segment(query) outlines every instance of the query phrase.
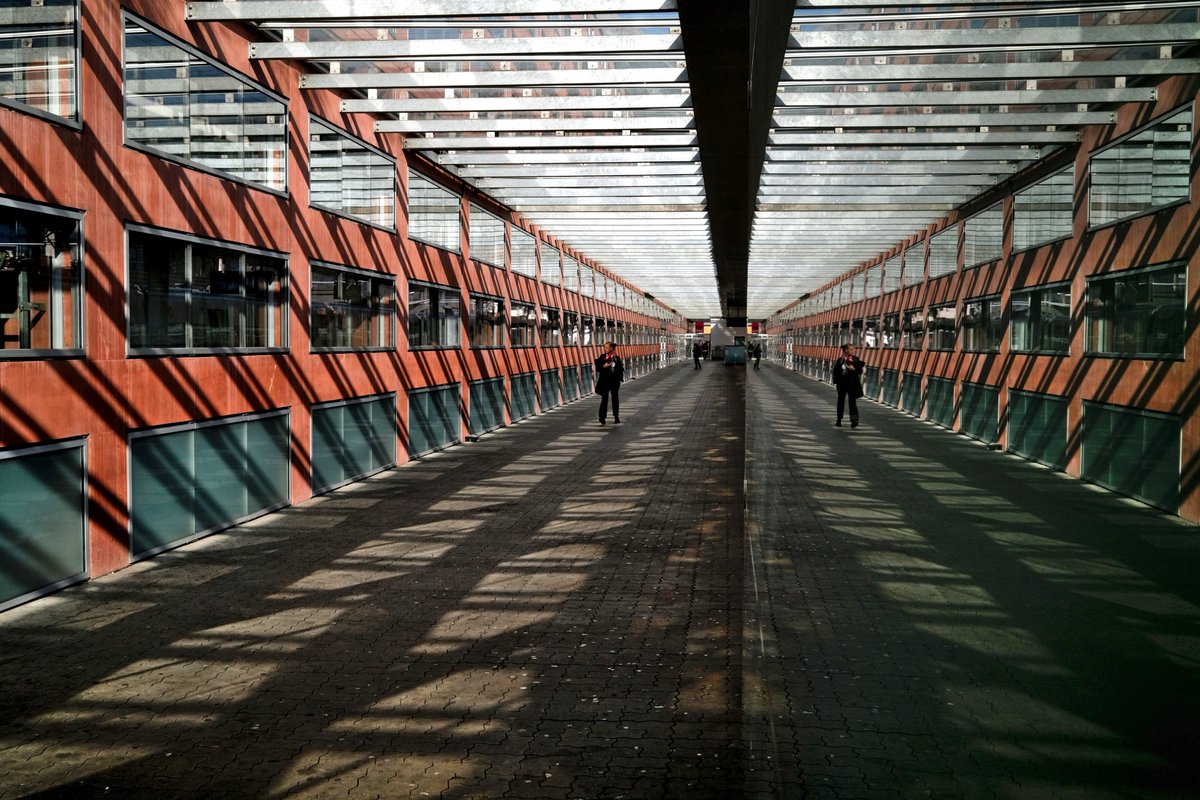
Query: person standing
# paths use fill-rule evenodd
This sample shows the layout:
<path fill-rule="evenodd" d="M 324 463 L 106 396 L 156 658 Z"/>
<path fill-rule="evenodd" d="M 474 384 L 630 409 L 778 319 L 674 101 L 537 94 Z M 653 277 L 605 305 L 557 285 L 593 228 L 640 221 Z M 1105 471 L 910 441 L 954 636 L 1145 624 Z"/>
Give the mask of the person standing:
<path fill-rule="evenodd" d="M 606 424 L 607 413 L 610 395 L 611 399 L 614 423 L 620 423 L 619 410 L 619 388 L 623 378 L 623 361 L 615 352 L 615 343 L 607 340 L 604 344 L 604 353 L 594 360 L 594 366 L 596 378 L 595 391 L 602 397 L 599 409 L 599 422 L 601 426 Z"/>
<path fill-rule="evenodd" d="M 754 361 L 754 370 L 758 370 L 762 354 L 762 347 L 761 342 L 755 342 L 752 349 L 752 354 Z"/>
<path fill-rule="evenodd" d="M 848 399 L 850 424 L 852 429 L 859 426 L 859 414 L 856 400 L 864 395 L 862 384 L 862 373 L 865 366 L 864 362 L 855 355 L 856 347 L 852 343 L 841 344 L 842 356 L 835 362 L 832 372 L 832 378 L 837 391 L 837 415 L 835 425 L 841 428 L 845 406 Z"/>
<path fill-rule="evenodd" d="M 693 342 L 692 353 L 694 364 L 694 369 L 697 370 L 701 369 L 701 358 L 703 350 L 699 340 Z"/>

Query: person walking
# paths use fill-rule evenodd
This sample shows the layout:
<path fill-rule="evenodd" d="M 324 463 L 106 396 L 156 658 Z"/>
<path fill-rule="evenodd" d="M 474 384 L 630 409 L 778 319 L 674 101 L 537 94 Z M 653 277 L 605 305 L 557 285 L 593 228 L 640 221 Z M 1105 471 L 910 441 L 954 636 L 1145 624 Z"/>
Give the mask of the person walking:
<path fill-rule="evenodd" d="M 697 370 L 701 369 L 701 358 L 703 351 L 699 339 L 693 342 L 692 353 L 694 364 L 694 369 Z"/>
<path fill-rule="evenodd" d="M 762 354 L 762 347 L 761 342 L 755 342 L 752 351 L 754 362 L 753 370 L 758 370 Z"/>
<path fill-rule="evenodd" d="M 862 384 L 862 373 L 865 366 L 864 362 L 855 355 L 856 347 L 852 344 L 846 343 L 841 345 L 842 355 L 835 363 L 832 372 L 832 378 L 837 391 L 837 413 L 835 425 L 841 428 L 845 406 L 848 399 L 850 424 L 852 429 L 859 426 L 859 414 L 856 400 L 864 395 Z"/>
<path fill-rule="evenodd" d="M 610 395 L 611 399 L 614 423 L 620 423 L 619 410 L 619 388 L 623 378 L 623 363 L 621 357 L 615 353 L 615 343 L 611 341 L 605 341 L 603 354 L 594 360 L 594 372 L 596 376 L 595 392 L 601 396 L 601 401 L 599 409 L 599 424 L 605 426 Z"/>

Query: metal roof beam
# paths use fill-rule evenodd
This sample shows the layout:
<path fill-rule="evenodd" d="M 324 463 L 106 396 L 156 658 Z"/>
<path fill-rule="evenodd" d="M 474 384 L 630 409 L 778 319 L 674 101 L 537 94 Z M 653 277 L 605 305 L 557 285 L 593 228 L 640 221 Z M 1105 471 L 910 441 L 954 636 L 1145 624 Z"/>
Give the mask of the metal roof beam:
<path fill-rule="evenodd" d="M 681 54 L 669 55 L 664 51 L 679 50 L 682 46 L 678 34 L 651 35 L 564 36 L 514 37 L 487 39 L 426 39 L 342 40 L 307 42 L 255 42 L 250 44 L 250 58 L 259 60 L 288 59 L 331 61 L 396 59 L 434 60 L 439 59 L 510 59 L 520 56 L 538 56 L 553 60 L 559 56 L 572 57 L 582 54 L 596 60 L 618 60 L 631 54 L 657 54 L 671 59 Z"/>
<path fill-rule="evenodd" d="M 489 0 L 485 5 L 476 0 L 405 0 L 401 5 L 394 0 L 216 0 L 209 2 L 194 0 L 185 6 L 186 19 L 196 21 L 324 20 L 337 19 L 392 20 L 414 17 L 486 17 L 599 13 L 608 14 L 671 11 L 676 9 L 676 0 L 514 0 Z"/>
<path fill-rule="evenodd" d="M 528 87 L 546 88 L 571 86 L 604 87 L 608 86 L 671 87 L 686 83 L 687 74 L 681 63 L 680 68 L 647 67 L 591 70 L 581 66 L 577 69 L 465 71 L 385 72 L 344 72 L 333 74 L 310 74 L 300 76 L 300 89 L 371 89 L 507 88 Z"/>

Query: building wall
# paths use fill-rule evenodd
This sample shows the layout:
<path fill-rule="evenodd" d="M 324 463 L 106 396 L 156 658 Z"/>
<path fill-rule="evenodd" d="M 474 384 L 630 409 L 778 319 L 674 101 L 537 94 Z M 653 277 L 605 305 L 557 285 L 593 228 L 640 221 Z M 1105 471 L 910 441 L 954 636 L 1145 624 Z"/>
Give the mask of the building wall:
<path fill-rule="evenodd" d="M 921 255 L 929 237 L 1000 199 L 1005 203 L 1004 255 L 993 263 L 966 269 L 960 252 L 957 270 L 884 295 L 816 311 L 810 298 L 798 301 L 771 318 L 769 326 L 783 356 L 790 355 L 794 364 L 827 381 L 829 364 L 838 357 L 843 336 L 813 337 L 813 330 L 944 303 L 958 303 L 960 321 L 963 300 L 999 294 L 1006 326 L 997 352 L 966 352 L 960 328 L 954 351 L 905 349 L 865 348 L 859 353 L 871 367 L 953 380 L 959 403 L 964 382 L 999 388 L 999 445 L 1009 447 L 1009 390 L 1020 390 L 1064 398 L 1068 409 L 1066 473 L 1082 475 L 1084 403 L 1103 403 L 1137 412 L 1165 415 L 1180 422 L 1179 506 L 1166 508 L 1190 520 L 1200 522 L 1200 420 L 1196 413 L 1200 358 L 1196 311 L 1200 300 L 1200 216 L 1196 203 L 1200 190 L 1196 167 L 1197 140 L 1193 121 L 1187 201 L 1116 223 L 1088 228 L 1088 159 L 1097 149 L 1194 100 L 1200 84 L 1195 76 L 1178 76 L 1160 85 L 1156 103 L 1126 105 L 1118 109 L 1116 125 L 1084 129 L 1078 149 L 1033 167 L 931 226 L 814 292 L 814 297 L 845 279 L 879 265 L 908 248 Z M 1147 358 L 1085 354 L 1085 300 L 1088 278 L 1171 262 L 1186 263 L 1186 335 L 1184 357 Z M 1075 167 L 1073 235 L 1018 253 L 1012 249 L 1012 193 L 1073 162 Z M 1010 346 L 1011 300 L 1014 290 L 1067 281 L 1071 291 L 1071 340 L 1068 354 L 1054 355 L 1014 352 Z M 953 427 L 961 428 L 961 415 Z"/>
<path fill-rule="evenodd" d="M 450 252 L 407 238 L 403 186 L 399 195 L 395 233 L 308 207 L 309 114 L 314 113 L 395 157 L 398 183 L 406 181 L 410 157 L 397 138 L 375 136 L 371 119 L 341 115 L 336 95 L 299 90 L 300 73 L 289 65 L 250 61 L 247 32 L 234 26 L 190 25 L 183 21 L 184 4 L 170 0 L 82 0 L 79 127 L 0 104 L 0 198 L 83 212 L 84 355 L 27 357 L 0 349 L 0 452 L 79 436 L 86 440 L 88 574 L 101 575 L 130 563 L 130 475 L 127 439 L 130 431 L 276 409 L 291 409 L 291 502 L 311 496 L 311 405 L 334 400 L 396 391 L 398 420 L 397 462 L 407 461 L 408 390 L 444 384 L 459 386 L 465 415 L 469 380 L 592 362 L 598 348 L 573 346 L 474 350 L 467 345 L 465 293 L 478 291 L 642 326 L 653 333 L 653 342 L 623 347 L 627 359 L 657 354 L 661 320 L 470 260 L 466 241 L 468 204 L 479 203 L 526 230 L 529 225 L 426 162 L 417 166 L 445 187 L 462 193 L 462 253 Z M 287 191 L 285 197 L 123 145 L 122 12 L 124 8 L 289 99 Z M 132 223 L 280 252 L 288 256 L 288 346 L 285 352 L 208 355 L 127 356 L 126 228 Z M 398 313 L 395 349 L 369 352 L 310 352 L 309 297 L 310 262 L 316 260 L 395 275 Z M 410 351 L 405 330 L 408 279 L 460 288 L 464 300 L 462 348 Z M 544 232 L 539 237 L 591 263 Z"/>

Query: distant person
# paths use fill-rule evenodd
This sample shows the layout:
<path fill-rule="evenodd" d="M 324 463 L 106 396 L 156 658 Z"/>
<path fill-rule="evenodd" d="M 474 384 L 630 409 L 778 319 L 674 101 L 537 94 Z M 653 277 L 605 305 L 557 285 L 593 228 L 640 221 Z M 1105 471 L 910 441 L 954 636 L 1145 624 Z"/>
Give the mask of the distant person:
<path fill-rule="evenodd" d="M 604 353 L 594 360 L 594 365 L 596 378 L 595 391 L 602 397 L 599 409 L 599 422 L 601 426 L 606 424 L 609 397 L 611 396 L 614 423 L 620 423 L 619 412 L 619 388 L 623 378 L 623 361 L 615 352 L 615 343 L 607 340 L 604 344 Z"/>
<path fill-rule="evenodd" d="M 751 353 L 754 360 L 754 369 L 758 371 L 762 353 L 762 347 L 760 342 L 756 342 L 753 347 Z"/>
<path fill-rule="evenodd" d="M 832 372 L 832 378 L 837 391 L 837 413 L 835 425 L 841 428 L 845 404 L 849 401 L 850 428 L 856 428 L 859 424 L 859 414 L 856 400 L 864 395 L 862 384 L 862 373 L 865 366 L 864 362 L 855 355 L 856 349 L 855 344 L 841 344 L 842 356 L 835 362 Z"/>
<path fill-rule="evenodd" d="M 694 341 L 692 348 L 692 353 L 694 364 L 694 369 L 698 370 L 702 368 L 701 363 L 701 358 L 703 354 L 703 349 L 699 341 Z"/>

